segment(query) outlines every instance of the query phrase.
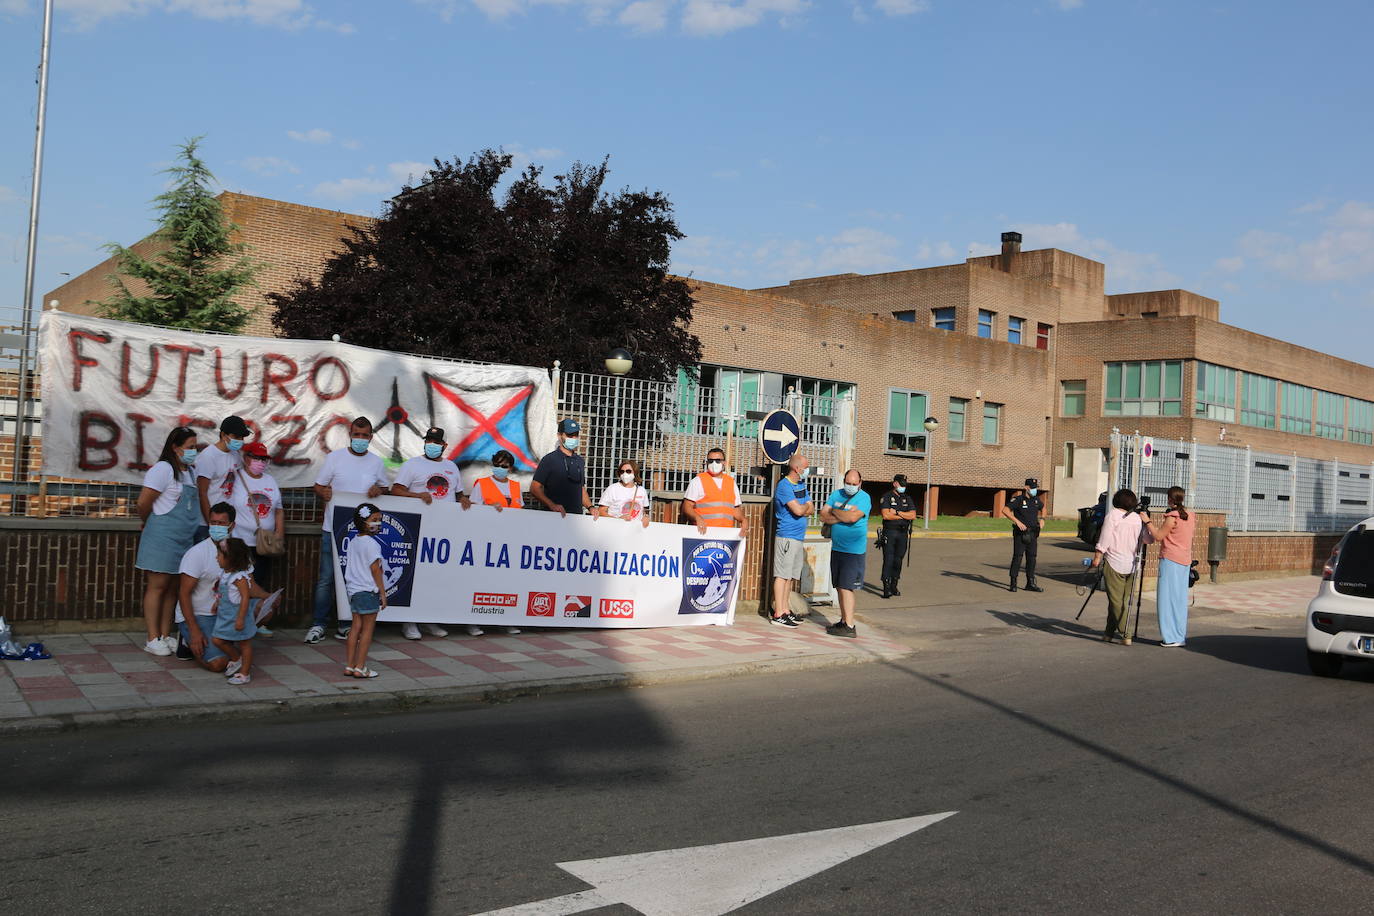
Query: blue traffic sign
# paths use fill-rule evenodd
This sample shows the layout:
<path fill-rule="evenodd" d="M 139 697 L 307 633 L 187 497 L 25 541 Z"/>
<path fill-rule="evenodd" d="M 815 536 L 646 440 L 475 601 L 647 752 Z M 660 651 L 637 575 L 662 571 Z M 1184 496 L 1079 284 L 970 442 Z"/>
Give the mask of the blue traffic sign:
<path fill-rule="evenodd" d="M 760 445 L 765 455 L 771 462 L 779 464 L 785 463 L 796 451 L 800 442 L 800 425 L 796 417 L 787 410 L 778 409 L 773 411 L 761 422 L 759 436 Z"/>

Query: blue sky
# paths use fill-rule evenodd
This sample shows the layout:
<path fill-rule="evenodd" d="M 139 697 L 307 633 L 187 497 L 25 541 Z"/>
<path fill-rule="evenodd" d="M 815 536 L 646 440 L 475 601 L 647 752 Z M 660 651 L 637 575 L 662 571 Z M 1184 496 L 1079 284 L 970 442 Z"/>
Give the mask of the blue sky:
<path fill-rule="evenodd" d="M 1110 293 L 1180 286 L 1222 300 L 1223 321 L 1369 364 L 1374 321 L 1374 126 L 1367 89 L 1368 36 L 1374 33 L 1374 6 L 1366 2 L 1061 0 L 189 0 L 57 0 L 37 286 L 42 293 L 101 260 L 104 241 L 133 242 L 152 229 L 148 201 L 164 187 L 159 172 L 183 138 L 205 133 L 204 156 L 227 189 L 366 214 L 432 160 L 499 146 L 554 173 L 574 161 L 611 157 L 613 184 L 668 192 L 687 238 L 675 250 L 674 267 L 702 279 L 750 287 L 842 271 L 872 272 L 947 263 L 994 250 L 1001 230 L 1019 229 L 1028 248 L 1056 246 L 1106 262 Z M 21 297 L 41 2 L 0 0 L 0 119 L 0 311 L 9 312 Z"/>

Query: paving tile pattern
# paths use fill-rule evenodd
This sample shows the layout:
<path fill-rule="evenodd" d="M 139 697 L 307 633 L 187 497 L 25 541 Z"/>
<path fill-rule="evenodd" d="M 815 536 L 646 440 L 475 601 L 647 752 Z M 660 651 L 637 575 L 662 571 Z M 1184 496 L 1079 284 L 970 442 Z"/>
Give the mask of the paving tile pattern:
<path fill-rule="evenodd" d="M 1299 576 L 1278 579 L 1246 580 L 1212 586 L 1200 583 L 1194 589 L 1196 606 L 1243 613 L 1302 616 L 1309 602 L 1316 594 L 1321 581 L 1320 576 Z"/>

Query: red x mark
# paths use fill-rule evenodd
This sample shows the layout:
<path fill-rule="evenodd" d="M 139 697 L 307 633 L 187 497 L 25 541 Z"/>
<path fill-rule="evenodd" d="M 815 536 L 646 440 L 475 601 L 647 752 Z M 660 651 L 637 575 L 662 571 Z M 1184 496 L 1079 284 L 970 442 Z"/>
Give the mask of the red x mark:
<path fill-rule="evenodd" d="M 429 383 L 439 394 L 475 421 L 477 425 L 456 445 L 452 448 L 448 456 L 450 460 L 455 460 L 474 442 L 484 434 L 490 435 L 497 444 L 511 452 L 518 462 L 527 467 L 534 467 L 535 463 L 516 445 L 503 436 L 495 426 L 512 410 L 529 397 L 533 390 L 532 384 L 522 388 L 498 410 L 489 417 L 467 404 L 459 395 L 443 386 L 437 379 L 431 378 Z"/>

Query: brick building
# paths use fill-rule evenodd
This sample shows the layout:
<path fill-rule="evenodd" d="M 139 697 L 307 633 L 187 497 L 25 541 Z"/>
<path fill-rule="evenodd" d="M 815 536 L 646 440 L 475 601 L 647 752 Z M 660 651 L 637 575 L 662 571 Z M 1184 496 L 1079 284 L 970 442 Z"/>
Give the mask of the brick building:
<path fill-rule="evenodd" d="M 791 392 L 802 398 L 803 413 L 834 416 L 839 400 L 854 399 L 857 420 L 852 459 L 877 491 L 894 473 L 906 473 L 920 495 L 930 463 L 934 499 L 943 513 L 998 512 L 1009 490 L 1035 475 L 1051 489 L 1051 512 L 1067 517 L 1107 487 L 1106 447 L 1113 426 L 1166 437 L 1225 443 L 1360 463 L 1374 462 L 1374 369 L 1220 323 L 1218 301 L 1180 290 L 1105 295 L 1105 265 L 1055 248 L 1021 252 L 1019 233 L 1003 233 L 1002 253 L 949 265 L 869 275 L 848 274 L 794 280 L 785 286 L 748 290 L 693 280 L 696 308 L 692 328 L 704 344 L 698 380 L 683 372 L 684 390 L 712 389 L 711 404 L 726 404 L 733 393 L 743 408 Z M 254 311 L 246 333 L 272 334 L 266 293 L 285 290 L 296 276 L 315 276 L 350 226 L 366 226 L 366 217 L 229 193 L 221 195 L 228 216 L 265 269 L 238 301 Z M 108 260 L 48 294 L 65 311 L 82 312 L 107 294 Z M 941 425 L 930 438 L 921 424 L 930 415 Z"/>

